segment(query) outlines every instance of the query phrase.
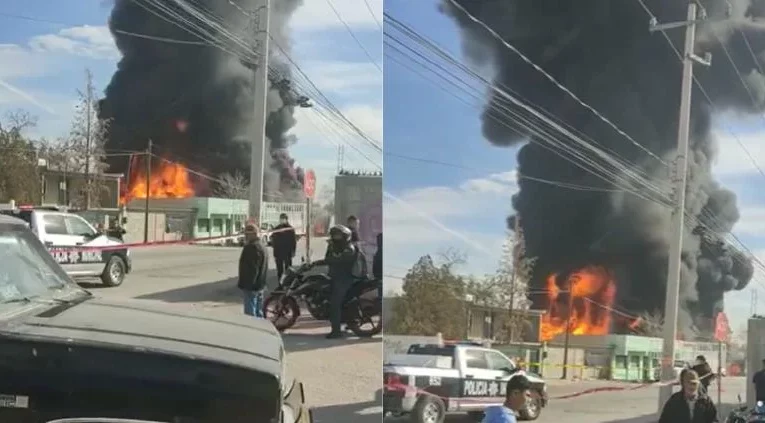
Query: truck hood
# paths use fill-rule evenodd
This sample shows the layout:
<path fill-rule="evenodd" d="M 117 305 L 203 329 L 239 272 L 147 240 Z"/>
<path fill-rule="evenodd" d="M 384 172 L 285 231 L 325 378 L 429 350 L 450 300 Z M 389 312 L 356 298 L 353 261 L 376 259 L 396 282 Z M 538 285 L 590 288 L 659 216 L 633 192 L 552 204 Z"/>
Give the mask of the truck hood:
<path fill-rule="evenodd" d="M 150 351 L 196 359 L 213 361 L 280 375 L 284 351 L 281 337 L 269 321 L 242 316 L 223 317 L 177 311 L 173 307 L 140 300 L 118 300 L 93 297 L 76 305 L 63 305 L 44 303 L 30 305 L 28 311 L 6 322 L 0 321 L 0 336 L 57 341 L 68 344 L 88 344 L 123 350 Z"/>

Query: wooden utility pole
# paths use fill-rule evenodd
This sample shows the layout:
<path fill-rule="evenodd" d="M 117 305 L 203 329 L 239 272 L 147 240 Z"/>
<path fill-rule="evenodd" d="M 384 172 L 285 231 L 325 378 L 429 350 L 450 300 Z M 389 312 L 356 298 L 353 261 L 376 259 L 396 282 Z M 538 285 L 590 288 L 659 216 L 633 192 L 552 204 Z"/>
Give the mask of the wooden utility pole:
<path fill-rule="evenodd" d="M 149 239 L 149 210 L 150 202 L 151 180 L 151 172 L 152 150 L 152 140 L 149 138 L 147 150 L 145 154 L 146 178 L 146 192 L 144 214 L 144 243 L 148 243 Z"/>
<path fill-rule="evenodd" d="M 520 253 L 522 245 L 522 238 L 520 235 L 520 215 L 518 212 L 514 219 L 514 238 L 513 255 L 512 272 L 510 284 L 510 298 L 509 321 L 510 325 L 509 332 L 509 339 L 511 343 L 515 341 L 515 328 L 516 324 L 515 319 L 515 303 L 517 271 L 519 263 Z"/>
<path fill-rule="evenodd" d="M 562 379 L 566 379 L 567 377 L 568 360 L 569 344 L 571 328 L 571 322 L 573 314 L 573 278 L 569 277 L 568 284 L 568 308 L 567 315 L 566 328 L 564 342 L 564 353 L 563 360 Z"/>

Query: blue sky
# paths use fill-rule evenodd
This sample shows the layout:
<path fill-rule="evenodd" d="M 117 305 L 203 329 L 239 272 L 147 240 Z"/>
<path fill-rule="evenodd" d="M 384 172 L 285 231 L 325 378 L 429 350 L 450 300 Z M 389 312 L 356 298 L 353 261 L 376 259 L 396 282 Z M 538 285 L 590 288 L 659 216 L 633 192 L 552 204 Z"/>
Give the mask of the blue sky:
<path fill-rule="evenodd" d="M 23 109 L 38 117 L 38 127 L 30 134 L 54 140 L 67 134 L 77 96 L 76 91 L 84 86 L 85 67 L 92 71 L 97 89 L 103 90 L 110 80 L 120 56 L 106 26 L 112 2 L 103 0 L 11 0 L 0 3 L 0 116 L 12 110 Z M 327 0 L 306 0 L 291 19 L 292 57 L 315 84 L 346 117 L 369 136 L 382 142 L 382 76 L 333 12 Z M 336 168 L 337 144 L 352 143 L 378 165 L 382 162 L 381 154 L 351 135 L 347 128 L 326 123 L 311 109 L 300 109 L 296 115 L 299 124 L 292 130 L 299 140 L 291 152 L 301 166 L 316 170 L 319 192 L 331 181 Z M 353 0 L 331 0 L 354 34 L 378 64 L 382 64 L 381 33 L 378 24 L 382 18 L 382 0 L 367 0 L 374 13 L 370 13 L 364 2 Z M 351 147 L 346 147 L 344 165 L 348 168 L 378 170 Z M 36 22 L 18 17 L 19 15 L 50 22 Z"/>
<path fill-rule="evenodd" d="M 386 259 L 387 289 L 397 289 L 401 283 L 394 276 L 403 276 L 418 257 L 454 247 L 468 254 L 468 262 L 461 270 L 466 273 L 477 274 L 492 273 L 496 268 L 505 234 L 505 218 L 511 211 L 510 197 L 515 190 L 512 173 L 516 166 L 515 149 L 493 147 L 482 137 L 479 116 L 482 105 L 470 107 L 389 58 L 388 53 L 400 59 L 398 53 L 386 51 L 384 84 L 386 153 L 385 162 L 385 190 L 408 203 L 408 207 L 386 197 L 385 204 Z M 761 168 L 765 168 L 765 144 L 759 140 L 765 125 L 763 117 L 720 116 L 716 120 L 720 150 L 714 169 L 719 180 L 738 195 L 742 218 L 735 230 L 736 236 L 765 262 L 765 199 L 761 187 L 765 180 L 738 145 L 733 133 L 756 159 Z M 385 11 L 467 63 L 461 51 L 461 38 L 455 23 L 437 10 L 438 0 L 385 0 Z M 752 291 L 757 289 L 765 299 L 765 275 L 758 273 L 747 289 L 726 296 L 726 305 L 733 328 L 738 329 L 748 316 Z M 412 161 L 394 157 L 394 153 L 457 164 L 470 170 Z M 459 235 L 439 229 L 431 220 L 437 221 Z"/>

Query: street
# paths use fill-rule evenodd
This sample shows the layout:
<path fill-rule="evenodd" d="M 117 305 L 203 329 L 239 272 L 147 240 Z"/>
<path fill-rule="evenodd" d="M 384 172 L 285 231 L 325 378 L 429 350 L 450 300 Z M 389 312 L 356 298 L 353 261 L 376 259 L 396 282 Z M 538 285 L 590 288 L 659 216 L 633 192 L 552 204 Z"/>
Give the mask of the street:
<path fill-rule="evenodd" d="M 554 399 L 558 397 L 568 395 L 594 388 L 609 387 L 622 387 L 629 389 L 639 385 L 606 381 L 570 381 L 550 380 L 548 384 L 548 390 L 551 400 L 547 407 L 543 409 L 537 422 L 542 423 L 653 423 L 657 422 L 658 387 L 648 387 L 630 390 L 593 393 L 567 399 Z M 723 380 L 722 404 L 723 421 L 732 408 L 738 405 L 737 394 L 745 395 L 745 377 L 730 377 Z M 453 415 L 446 418 L 446 423 L 476 423 L 462 415 Z M 710 387 L 710 395 L 715 402 L 717 398 L 717 386 L 714 382 Z M 394 419 L 386 419 L 386 423 L 401 423 L 410 421 L 404 418 Z"/>
<path fill-rule="evenodd" d="M 350 338 L 342 340 L 325 340 L 324 335 L 329 332 L 328 322 L 319 322 L 301 317 L 295 328 L 287 331 L 283 336 L 288 353 L 287 363 L 289 372 L 305 384 L 307 401 L 314 410 L 316 423 L 376 423 L 381 420 L 380 391 L 382 378 L 381 367 L 381 338 L 366 339 Z M 235 278 L 237 270 L 240 248 L 186 245 L 139 248 L 132 249 L 133 269 L 121 287 L 105 288 L 99 283 L 82 282 L 82 286 L 103 297 L 134 298 L 167 303 L 167 307 L 176 307 L 200 313 L 242 314 L 242 306 Z M 318 258 L 324 251 L 324 243 L 318 240 L 312 243 L 313 257 Z M 273 261 L 271 262 L 272 282 L 276 279 Z M 303 247 L 301 242 L 296 256 L 301 257 Z"/>

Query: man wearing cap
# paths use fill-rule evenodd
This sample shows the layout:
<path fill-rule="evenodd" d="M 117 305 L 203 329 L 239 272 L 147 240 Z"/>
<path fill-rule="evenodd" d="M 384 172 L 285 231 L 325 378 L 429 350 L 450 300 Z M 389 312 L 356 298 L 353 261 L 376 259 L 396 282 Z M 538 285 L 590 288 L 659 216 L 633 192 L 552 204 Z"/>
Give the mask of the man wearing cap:
<path fill-rule="evenodd" d="M 265 247 L 261 244 L 257 226 L 248 223 L 245 227 L 245 244 L 241 253 L 239 263 L 238 282 L 237 287 L 243 291 L 244 313 L 247 315 L 260 318 L 264 317 L 263 304 L 263 291 L 266 286 L 266 280 L 268 269 L 268 259 Z"/>
<path fill-rule="evenodd" d="M 271 235 L 271 244 L 276 265 L 277 275 L 278 280 L 280 280 L 285 270 L 291 266 L 296 252 L 297 238 L 294 228 L 290 224 L 286 213 L 280 214 L 280 223 L 274 229 Z"/>

